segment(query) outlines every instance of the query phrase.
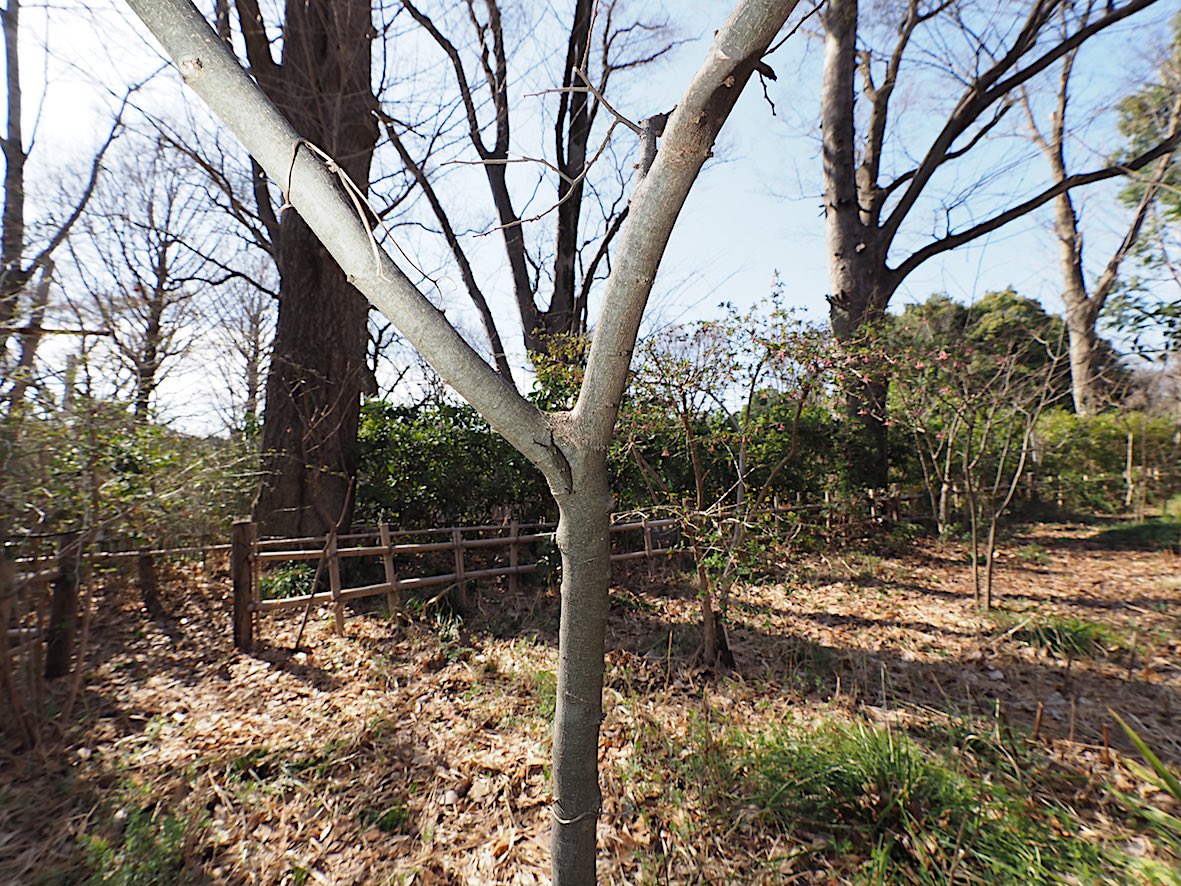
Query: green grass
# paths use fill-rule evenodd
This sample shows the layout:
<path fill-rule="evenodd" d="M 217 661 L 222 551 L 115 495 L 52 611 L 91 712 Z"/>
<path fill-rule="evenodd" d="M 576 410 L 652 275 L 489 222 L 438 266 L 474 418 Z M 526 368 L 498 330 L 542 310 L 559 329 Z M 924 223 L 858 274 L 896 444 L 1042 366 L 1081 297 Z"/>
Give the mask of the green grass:
<path fill-rule="evenodd" d="M 1171 855 L 1175 864 L 1167 865 L 1159 861 L 1134 860 L 1132 865 L 1147 881 L 1181 885 L 1181 819 L 1145 798 L 1113 789 L 1112 793 L 1127 809 L 1139 818 L 1156 846 Z M 1172 797 L 1177 803 L 1181 804 L 1181 774 L 1165 765 L 1134 729 L 1114 711 L 1110 712 L 1148 764 L 1148 768 L 1128 761 L 1129 768 L 1133 774 L 1159 791 Z"/>
<path fill-rule="evenodd" d="M 537 706 L 536 711 L 538 716 L 547 722 L 552 720 L 556 711 L 557 685 L 557 677 L 554 672 L 547 670 L 536 670 L 531 674 L 532 692 Z"/>
<path fill-rule="evenodd" d="M 956 883 L 1031 884 L 1070 882 L 1104 882 L 1117 867 L 1097 846 L 1071 836 L 1079 827 L 1067 810 L 1036 801 L 1006 773 L 986 767 L 973 774 L 963 763 L 965 751 L 951 747 L 933 751 L 899 730 L 859 724 L 831 724 L 811 729 L 787 726 L 752 735 L 734 727 L 713 738 L 700 724 L 691 734 L 693 752 L 684 754 L 679 789 L 706 808 L 714 823 L 732 821 L 751 809 L 759 825 L 798 843 L 812 868 L 838 874 L 826 882 L 944 884 Z M 801 859 L 796 858 L 790 872 L 797 873 Z"/>
<path fill-rule="evenodd" d="M 410 811 L 405 805 L 396 804 L 385 808 L 370 808 L 363 811 L 361 818 L 364 823 L 375 826 L 384 833 L 397 834 L 408 834 L 412 832 L 410 825 Z"/>
<path fill-rule="evenodd" d="M 1096 534 L 1095 541 L 1105 546 L 1119 548 L 1135 548 L 1153 550 L 1181 550 L 1181 519 L 1177 518 L 1168 519 L 1154 519 L 1112 527 Z"/>
<path fill-rule="evenodd" d="M 1008 634 L 1014 641 L 1043 650 L 1054 655 L 1070 658 L 1101 658 L 1121 648 L 1121 638 L 1106 625 L 1077 618 L 1049 616 L 1027 622 Z"/>
<path fill-rule="evenodd" d="M 1017 548 L 1014 552 L 1015 558 L 1021 562 L 1031 565 L 1044 566 L 1050 564 L 1050 557 L 1045 547 L 1035 544 L 1028 544 Z"/>
<path fill-rule="evenodd" d="M 94 874 L 86 881 L 87 886 L 156 886 L 161 883 L 178 884 L 196 883 L 200 879 L 186 869 L 184 849 L 191 822 L 151 800 L 146 789 L 129 782 L 120 789 L 112 803 L 110 821 L 117 823 L 117 832 L 108 834 L 88 833 L 79 836 L 79 842 L 85 851 L 88 865 Z"/>

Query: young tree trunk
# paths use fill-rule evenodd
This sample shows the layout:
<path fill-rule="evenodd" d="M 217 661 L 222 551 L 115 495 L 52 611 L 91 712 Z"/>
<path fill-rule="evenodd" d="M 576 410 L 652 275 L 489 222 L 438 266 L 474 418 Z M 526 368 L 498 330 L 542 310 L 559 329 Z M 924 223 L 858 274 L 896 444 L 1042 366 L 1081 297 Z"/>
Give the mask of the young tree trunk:
<path fill-rule="evenodd" d="M 554 748 L 553 875 L 556 886 L 595 882 L 595 831 L 601 803 L 597 782 L 597 739 L 600 720 L 609 571 L 609 491 L 605 454 L 613 433 L 644 308 L 674 224 L 722 126 L 759 61 L 795 6 L 794 0 L 742 0 L 715 37 L 708 54 L 670 120 L 655 161 L 636 187 L 603 299 L 602 317 L 593 341 L 578 402 L 570 413 L 545 415 L 535 408 L 480 358 L 384 253 L 370 250 L 366 223 L 343 195 L 324 162 L 299 151 L 295 131 L 264 99 L 189 0 L 128 0 L 174 59 L 189 84 L 231 127 L 271 177 L 285 173 L 292 181 L 292 202 L 312 212 L 305 216 L 358 287 L 388 316 L 455 390 L 486 416 L 493 427 L 543 471 L 560 509 L 559 543 L 563 568 L 558 687 Z"/>
<path fill-rule="evenodd" d="M 610 573 L 609 529 L 612 500 L 607 481 L 605 452 L 574 455 L 571 465 L 574 492 L 557 494 L 560 517 L 556 539 L 562 556 L 561 605 L 557 699 L 553 737 L 553 867 L 567 873 L 570 883 L 593 883 L 595 878 L 595 834 L 602 803 L 598 780 L 598 736 L 602 713 L 603 657 Z"/>

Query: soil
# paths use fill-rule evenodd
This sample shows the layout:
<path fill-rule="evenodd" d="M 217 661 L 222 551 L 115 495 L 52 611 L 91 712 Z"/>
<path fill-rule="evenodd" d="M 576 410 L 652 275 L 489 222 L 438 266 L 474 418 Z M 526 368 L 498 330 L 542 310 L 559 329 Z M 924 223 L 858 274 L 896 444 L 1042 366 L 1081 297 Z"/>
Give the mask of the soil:
<path fill-rule="evenodd" d="M 104 864 L 140 865 L 143 883 L 172 864 L 169 882 L 250 883 L 548 883 L 549 731 L 556 666 L 557 594 L 543 587 L 480 587 L 471 594 L 476 610 L 462 621 L 432 610 L 391 620 L 378 612 L 353 612 L 337 637 L 328 612 L 313 610 L 299 651 L 292 650 L 300 616 L 265 617 L 257 651 L 239 654 L 231 646 L 226 564 L 182 564 L 160 582 L 161 612 L 149 615 L 130 579 L 110 574 L 93 586 L 83 666 L 69 724 L 49 723 L 35 749 L 7 747 L 0 756 L 0 883 L 83 882 Z M 1068 801 L 1084 824 L 1080 838 L 1121 842 L 1130 852 L 1155 852 L 1121 815 L 1107 787 L 1150 793 L 1126 765 L 1136 755 L 1109 712 L 1116 709 L 1167 762 L 1181 763 L 1181 559 L 1175 551 L 1109 544 L 1100 525 L 1027 526 L 1002 546 L 995 579 L 998 613 L 982 614 L 974 604 L 971 569 L 961 545 L 919 541 L 892 557 L 860 545 L 786 560 L 776 576 L 734 588 L 728 630 L 738 666 L 720 675 L 693 666 L 698 605 L 687 575 L 670 565 L 621 577 L 613 591 L 601 751 L 604 809 L 599 831 L 602 882 L 709 882 L 789 882 L 791 852 L 780 834 L 740 823 L 697 827 L 698 841 L 681 840 L 686 818 L 706 813 L 672 804 L 652 787 L 651 770 L 692 752 L 691 730 L 759 729 L 776 723 L 834 719 L 892 723 L 913 731 L 949 715 L 1005 730 L 1071 775 Z M 1105 626 L 1106 651 L 1075 658 L 1022 642 L 1028 628 L 1052 616 Z M 49 708 L 69 702 L 68 680 L 47 688 Z M 814 868 L 798 872 L 799 882 L 839 882 Z"/>

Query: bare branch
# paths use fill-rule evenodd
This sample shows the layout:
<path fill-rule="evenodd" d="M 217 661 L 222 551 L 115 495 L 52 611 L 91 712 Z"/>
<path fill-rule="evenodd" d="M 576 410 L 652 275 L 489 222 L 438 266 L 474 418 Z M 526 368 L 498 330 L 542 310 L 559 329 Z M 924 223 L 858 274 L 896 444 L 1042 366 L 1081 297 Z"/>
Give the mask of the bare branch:
<path fill-rule="evenodd" d="M 1136 172 L 1159 158 L 1173 152 L 1181 141 L 1181 130 L 1176 130 L 1165 141 L 1128 162 L 1109 166 L 1089 172 L 1072 175 L 1060 180 L 1033 197 L 965 230 L 932 242 L 912 254 L 889 274 L 895 279 L 901 280 L 921 264 L 933 256 L 950 250 L 992 232 L 1046 204 L 1057 196 L 1072 189 Z"/>

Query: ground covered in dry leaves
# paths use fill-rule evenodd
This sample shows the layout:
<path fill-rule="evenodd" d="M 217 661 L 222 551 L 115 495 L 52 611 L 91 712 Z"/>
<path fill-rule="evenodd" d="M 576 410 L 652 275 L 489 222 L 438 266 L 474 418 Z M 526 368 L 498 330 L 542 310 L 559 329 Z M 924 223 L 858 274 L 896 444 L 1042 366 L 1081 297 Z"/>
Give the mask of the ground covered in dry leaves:
<path fill-rule="evenodd" d="M 74 725 L 47 729 L 39 748 L 0 755 L 0 883 L 548 883 L 549 733 L 555 693 L 557 599 L 544 587 L 478 588 L 467 620 L 415 607 L 400 622 L 375 611 L 350 614 L 345 637 L 334 636 L 327 612 L 312 611 L 301 651 L 291 651 L 299 617 L 264 619 L 257 653 L 237 654 L 230 643 L 225 564 L 180 565 L 162 593 L 168 616 L 152 619 L 122 576 L 110 575 L 96 589 Z M 1000 613 L 983 617 L 973 606 L 970 568 L 961 545 L 920 541 L 893 557 L 856 546 L 790 558 L 774 576 L 735 590 L 730 619 L 737 671 L 721 676 L 694 668 L 696 601 L 686 576 L 673 568 L 623 577 L 613 591 L 601 764 L 605 800 L 600 832 L 600 878 L 605 883 L 838 883 L 862 876 L 872 848 L 785 828 L 716 768 L 760 737 L 790 725 L 805 730 L 843 723 L 939 743 L 979 776 L 971 737 L 990 738 L 997 768 L 1032 797 L 1071 810 L 1070 838 L 1168 866 L 1175 860 L 1116 796 L 1119 790 L 1177 814 L 1170 801 L 1127 766 L 1136 756 L 1108 711 L 1115 708 L 1174 767 L 1181 759 L 1181 564 L 1175 549 L 1106 543 L 1102 526 L 1028 526 L 1004 544 L 996 581 Z M 1099 625 L 1105 650 L 1075 656 L 1030 632 L 1046 622 Z"/>

